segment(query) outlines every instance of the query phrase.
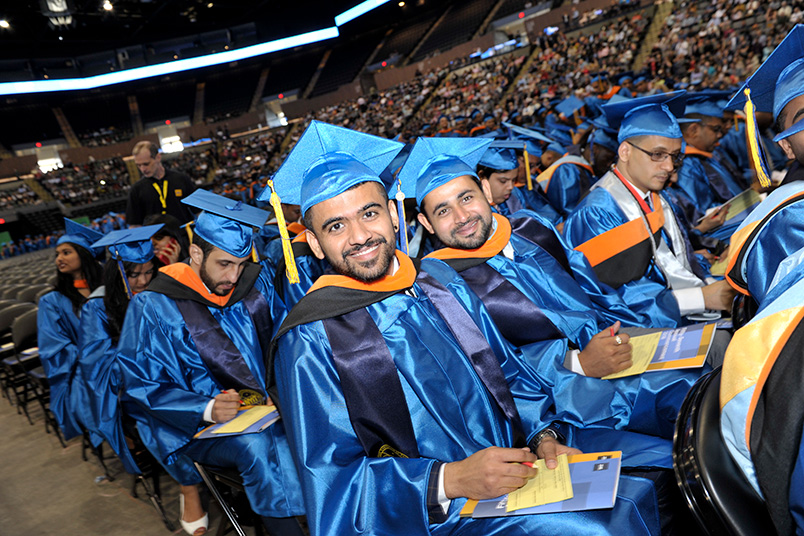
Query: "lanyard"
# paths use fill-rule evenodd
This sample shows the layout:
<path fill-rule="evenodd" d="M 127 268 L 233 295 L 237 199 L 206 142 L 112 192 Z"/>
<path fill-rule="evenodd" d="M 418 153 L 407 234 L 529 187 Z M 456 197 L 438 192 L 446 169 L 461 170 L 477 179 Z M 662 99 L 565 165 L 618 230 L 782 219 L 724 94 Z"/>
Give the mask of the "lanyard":
<path fill-rule="evenodd" d="M 166 214 L 166 210 L 168 187 L 168 183 L 167 179 L 163 179 L 162 189 L 161 190 L 155 181 L 152 185 L 157 192 L 160 202 L 162 206 L 162 214 Z"/>
<path fill-rule="evenodd" d="M 637 201 L 645 214 L 652 212 L 652 210 L 645 200 L 625 178 L 624 178 L 616 167 L 612 170 L 618 178 L 623 184 L 631 193 Z M 655 205 L 655 198 L 654 203 Z"/>

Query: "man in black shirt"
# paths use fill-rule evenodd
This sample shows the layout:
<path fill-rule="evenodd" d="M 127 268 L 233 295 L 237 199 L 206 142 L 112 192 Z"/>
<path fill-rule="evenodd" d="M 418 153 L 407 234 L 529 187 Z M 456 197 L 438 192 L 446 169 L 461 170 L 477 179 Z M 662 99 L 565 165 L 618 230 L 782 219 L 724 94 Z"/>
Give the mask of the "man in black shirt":
<path fill-rule="evenodd" d="M 129 226 L 141 226 L 146 216 L 153 214 L 168 214 L 173 216 L 183 223 L 193 220 L 194 216 L 187 206 L 180 201 L 191 194 L 196 188 L 191 178 L 185 174 L 165 169 L 161 161 L 161 156 L 156 145 L 148 141 L 141 141 L 135 145 L 132 153 L 136 165 L 141 175 L 141 180 L 135 183 L 130 190 L 126 211 L 126 219 Z"/>

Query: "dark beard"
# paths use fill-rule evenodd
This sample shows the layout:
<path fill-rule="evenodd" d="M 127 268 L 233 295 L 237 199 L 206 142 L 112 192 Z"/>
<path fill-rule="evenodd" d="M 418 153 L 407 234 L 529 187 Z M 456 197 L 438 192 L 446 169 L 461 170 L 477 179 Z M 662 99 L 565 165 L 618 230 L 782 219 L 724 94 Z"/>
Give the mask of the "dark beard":
<path fill-rule="evenodd" d="M 209 289 L 212 294 L 219 296 L 226 296 L 232 289 L 224 291 L 217 287 L 222 283 L 217 283 L 212 280 L 205 268 L 206 260 L 205 258 L 203 263 L 201 263 L 199 271 L 199 276 L 205 286 Z"/>
<path fill-rule="evenodd" d="M 331 263 L 334 270 L 341 275 L 353 278 L 363 283 L 371 283 L 380 279 L 386 275 L 395 254 L 395 248 L 389 246 L 388 242 L 383 236 L 369 241 L 362 245 L 351 248 L 342 254 L 342 262 L 335 263 Z M 366 248 L 372 247 L 378 245 L 380 246 L 380 256 L 375 260 L 371 262 L 367 265 L 363 263 L 349 260 L 349 255 Z M 357 271 L 355 264 L 365 269 L 367 271 Z"/>
<path fill-rule="evenodd" d="M 478 216 L 467 221 L 451 231 L 449 237 L 449 242 L 445 241 L 447 246 L 457 249 L 476 249 L 480 247 L 487 241 L 491 234 L 492 225 L 490 220 L 488 221 L 484 220 L 482 216 Z M 472 237 L 460 238 L 456 235 L 459 230 L 467 225 L 471 225 L 476 221 L 480 223 L 479 233 Z"/>

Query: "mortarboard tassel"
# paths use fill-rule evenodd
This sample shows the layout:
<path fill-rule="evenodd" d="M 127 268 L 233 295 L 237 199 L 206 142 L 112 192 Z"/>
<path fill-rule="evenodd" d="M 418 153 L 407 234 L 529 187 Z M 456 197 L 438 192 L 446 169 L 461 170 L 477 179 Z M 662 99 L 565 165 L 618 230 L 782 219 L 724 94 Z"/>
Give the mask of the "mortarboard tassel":
<path fill-rule="evenodd" d="M 188 236 L 189 243 L 193 244 L 192 243 L 193 237 L 193 232 L 191 228 L 193 222 L 192 221 L 185 224 L 185 226 L 186 232 Z"/>
<path fill-rule="evenodd" d="M 119 257 L 119 253 L 115 248 L 115 253 L 114 257 L 117 263 L 118 268 L 122 278 L 127 295 L 130 301 L 133 297 L 133 293 L 130 288 L 125 270 L 122 259 Z"/>
<path fill-rule="evenodd" d="M 409 246 L 408 242 L 406 220 L 404 206 L 405 195 L 401 188 L 401 183 L 397 181 L 398 188 L 395 197 L 396 200 L 399 223 L 399 243 L 403 252 L 407 255 L 409 251 Z"/>
<path fill-rule="evenodd" d="M 527 186 L 528 190 L 533 190 L 533 186 L 530 168 L 529 159 L 529 155 L 527 149 L 527 145 L 525 142 L 524 147 L 524 162 L 526 174 L 526 178 Z"/>
<path fill-rule="evenodd" d="M 256 246 L 252 244 L 252 249 L 251 253 L 252 261 L 255 263 L 259 263 L 259 257 L 256 248 Z"/>
<path fill-rule="evenodd" d="M 268 179 L 267 184 L 271 191 L 270 202 L 276 217 L 282 243 L 283 254 L 286 267 L 286 274 L 290 283 L 293 284 L 299 283 L 299 277 L 290 239 L 281 206 L 281 201 L 274 188 L 273 181 Z"/>
<path fill-rule="evenodd" d="M 749 147 L 749 155 L 756 171 L 759 182 L 762 187 L 767 189 L 771 184 L 770 173 L 766 162 L 765 157 L 760 145 L 760 136 L 756 122 L 754 105 L 750 97 L 750 88 L 743 90 L 746 97 L 746 101 L 744 109 L 746 117 L 746 131 Z"/>

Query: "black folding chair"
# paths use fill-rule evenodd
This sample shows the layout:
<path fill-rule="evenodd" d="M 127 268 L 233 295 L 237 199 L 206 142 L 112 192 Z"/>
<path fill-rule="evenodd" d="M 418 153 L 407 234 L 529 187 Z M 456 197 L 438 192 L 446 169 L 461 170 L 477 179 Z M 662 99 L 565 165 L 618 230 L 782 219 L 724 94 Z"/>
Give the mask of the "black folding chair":
<path fill-rule="evenodd" d="M 238 472 L 233 469 L 209 466 L 194 462 L 196 468 L 210 492 L 223 511 L 229 526 L 235 531 L 238 536 L 247 536 L 240 523 L 255 526 L 255 536 L 265 536 L 261 518 L 254 513 L 246 497 L 242 479 Z M 222 521 L 219 525 L 216 535 L 221 536 L 229 531 L 224 531 L 228 525 Z M 238 504 L 238 508 L 235 508 L 234 504 Z"/>
<path fill-rule="evenodd" d="M 764 502 L 745 478 L 728 451 L 720 431 L 720 368 L 696 381 L 682 405 L 676 425 L 673 449 L 674 468 L 677 481 L 692 513 L 699 525 L 711 535 L 724 535 L 745 536 L 777 534 Z"/>
<path fill-rule="evenodd" d="M 50 389 L 47 376 L 42 365 L 28 372 L 28 378 L 33 388 L 33 394 L 43 411 L 46 433 L 50 433 L 50 429 L 52 428 L 63 448 L 66 448 L 66 444 L 57 421 L 50 408 Z"/>

